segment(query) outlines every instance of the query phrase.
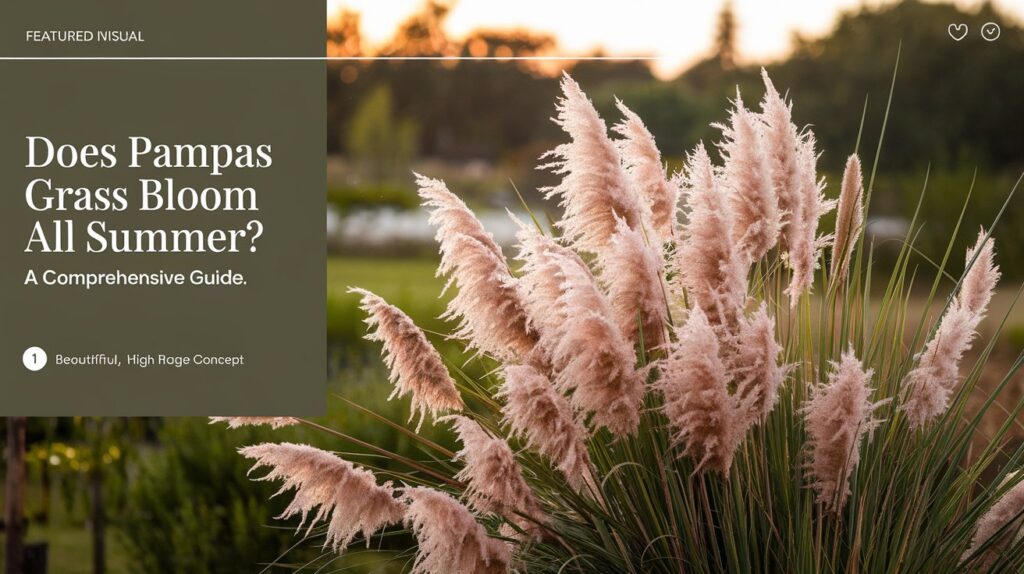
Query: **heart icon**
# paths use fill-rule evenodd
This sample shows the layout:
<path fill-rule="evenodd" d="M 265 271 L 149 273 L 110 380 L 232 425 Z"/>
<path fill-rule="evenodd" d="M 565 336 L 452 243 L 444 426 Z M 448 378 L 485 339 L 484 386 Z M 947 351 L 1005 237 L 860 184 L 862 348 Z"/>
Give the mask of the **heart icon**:
<path fill-rule="evenodd" d="M 968 26 L 962 22 L 958 24 L 950 24 L 948 27 L 948 32 L 951 38 L 956 41 L 960 41 L 967 36 L 968 32 Z"/>

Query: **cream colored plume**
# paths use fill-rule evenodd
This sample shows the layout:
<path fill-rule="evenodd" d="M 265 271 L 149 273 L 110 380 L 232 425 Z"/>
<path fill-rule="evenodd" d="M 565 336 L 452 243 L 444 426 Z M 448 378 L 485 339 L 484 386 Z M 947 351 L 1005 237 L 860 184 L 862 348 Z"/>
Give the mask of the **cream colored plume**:
<path fill-rule="evenodd" d="M 324 546 L 341 553 L 359 533 L 368 540 L 370 536 L 385 527 L 400 522 L 404 514 L 404 505 L 395 496 L 390 482 L 379 486 L 371 471 L 355 467 L 350 463 L 328 452 L 306 445 L 286 443 L 265 443 L 241 448 L 239 452 L 246 457 L 255 460 L 252 470 L 270 466 L 270 472 L 257 480 L 282 480 L 283 484 L 278 494 L 294 489 L 293 499 L 278 518 L 283 520 L 301 514 L 300 530 L 310 516 L 307 534 L 322 520 L 327 522 L 328 528 Z"/>
<path fill-rule="evenodd" d="M 987 542 L 992 541 L 988 547 L 972 564 L 973 571 L 988 571 L 1004 551 L 1013 544 L 1019 544 L 1024 538 L 1024 482 L 1019 482 L 997 500 L 987 512 L 978 520 L 969 550 L 963 555 L 965 560 L 978 551 Z M 1012 480 L 1016 472 L 1009 474 L 1005 480 Z"/>
<path fill-rule="evenodd" d="M 499 247 L 462 200 L 448 190 L 444 182 L 417 175 L 417 183 L 423 204 L 430 212 L 430 223 L 437 227 L 436 238 L 440 245 L 441 259 L 437 274 L 449 277 L 445 290 L 455 284 L 457 290 L 442 318 L 460 320 L 459 328 L 453 333 L 453 337 L 467 340 L 470 347 L 504 360 L 511 360 L 531 352 L 536 341 L 536 335 L 528 329 L 526 316 L 519 298 L 516 282 Z"/>
<path fill-rule="evenodd" d="M 608 135 L 606 125 L 577 83 L 566 74 L 562 77 L 561 87 L 564 95 L 558 102 L 556 122 L 571 138 L 571 142 L 560 145 L 542 157 L 552 157 L 555 161 L 542 167 L 551 169 L 564 178 L 558 185 L 544 190 L 548 197 L 559 196 L 564 213 L 558 225 L 575 248 L 579 251 L 600 254 L 607 248 L 616 225 L 616 215 L 625 220 L 631 228 L 639 228 L 644 220 L 644 205 L 639 195 L 632 190 L 627 176 L 620 162 L 618 151 Z"/>
<path fill-rule="evenodd" d="M 870 385 L 873 369 L 865 370 L 851 348 L 837 363 L 826 384 L 812 389 L 812 396 L 802 410 L 805 416 L 808 441 L 809 468 L 818 502 L 830 511 L 837 512 L 842 510 L 850 493 L 849 480 L 859 461 L 862 438 L 880 422 L 872 419 L 872 413 L 881 403 L 871 403 L 870 397 L 872 390 Z"/>
<path fill-rule="evenodd" d="M 522 471 L 510 447 L 502 438 L 491 436 L 474 420 L 461 416 L 452 416 L 448 419 L 464 447 L 455 456 L 466 464 L 455 478 L 468 484 L 465 496 L 471 508 L 479 512 L 497 514 L 515 523 L 532 538 L 539 539 L 544 518 L 537 499 L 523 477 Z"/>
<path fill-rule="evenodd" d="M 833 236 L 818 237 L 817 232 L 820 218 L 834 207 L 834 202 L 825 199 L 823 195 L 824 184 L 817 174 L 817 153 L 813 134 L 807 133 L 801 138 L 797 152 L 798 176 L 797 200 L 794 213 L 788 228 L 789 263 L 792 270 L 791 281 L 787 291 L 790 296 L 792 306 L 796 305 L 801 295 L 809 291 L 813 283 L 814 273 L 818 266 L 820 252 L 831 240 Z"/>
<path fill-rule="evenodd" d="M 719 179 L 706 149 L 701 143 L 688 157 L 683 181 L 688 212 L 682 241 L 677 251 L 675 266 L 679 273 L 679 280 L 694 303 L 701 308 L 712 324 L 735 325 L 746 306 L 747 292 L 747 261 L 738 251 L 731 237 L 734 221 L 732 206 L 726 201 L 719 184 Z"/>
<path fill-rule="evenodd" d="M 903 407 L 912 428 L 920 427 L 945 412 L 959 379 L 959 364 L 965 352 L 969 350 L 976 335 L 978 326 L 984 317 L 1000 274 L 994 262 L 994 240 L 990 238 L 986 241 L 985 233 L 982 229 L 974 246 L 968 250 L 966 260 L 970 267 L 963 277 L 959 291 L 946 310 L 934 334 L 917 360 L 917 366 L 909 373 L 905 383 L 907 399 Z"/>
<path fill-rule="evenodd" d="M 408 505 L 404 520 L 417 539 L 418 550 L 412 570 L 412 574 L 504 574 L 509 572 L 512 558 L 509 545 L 498 539 L 489 537 L 486 530 L 463 505 L 449 495 L 430 488 L 419 487 L 406 489 L 403 493 Z"/>
<path fill-rule="evenodd" d="M 667 357 L 660 363 L 661 377 L 656 386 L 664 398 L 662 409 L 674 430 L 673 441 L 683 454 L 694 459 L 698 465 L 696 471 L 715 470 L 728 477 L 735 451 L 742 437 L 738 424 L 736 403 L 728 390 L 729 381 L 726 368 L 719 355 L 720 346 L 716 331 L 699 307 L 695 307 L 682 327 L 677 328 L 676 341 L 669 344 Z"/>
<path fill-rule="evenodd" d="M 373 293 L 363 289 L 353 288 L 348 290 L 361 296 L 361 308 L 370 315 L 365 321 L 368 326 L 367 340 L 383 342 L 382 354 L 390 372 L 390 380 L 395 386 L 389 399 L 411 395 L 411 419 L 417 412 L 420 416 L 420 425 L 428 413 L 435 417 L 442 412 L 461 410 L 465 405 L 440 355 L 422 332 L 405 313 Z"/>
<path fill-rule="evenodd" d="M 547 376 L 531 365 L 507 365 L 503 370 L 504 382 L 497 396 L 504 399 L 503 422 L 508 426 L 511 436 L 524 438 L 528 448 L 549 459 L 559 470 L 574 489 L 579 490 L 588 482 L 592 482 L 590 457 L 586 444 L 587 433 L 585 427 L 575 418 L 568 400 L 555 390 Z"/>
<path fill-rule="evenodd" d="M 679 194 L 678 186 L 666 177 L 666 168 L 653 136 L 638 116 L 617 99 L 616 104 L 624 118 L 611 129 L 623 137 L 616 142 L 624 166 L 634 189 L 638 191 L 645 200 L 650 215 L 651 231 L 664 241 L 675 237 L 678 219 L 677 214 Z"/>
<path fill-rule="evenodd" d="M 863 221 L 863 190 L 861 164 L 858 156 L 854 153 L 847 160 L 838 201 L 830 274 L 834 281 L 842 279 L 847 273 L 855 239 L 859 235 Z"/>
<path fill-rule="evenodd" d="M 724 141 L 720 145 L 725 162 L 722 184 L 730 200 L 734 215 L 732 238 L 740 251 L 751 261 L 758 260 L 777 244 L 781 225 L 781 214 L 772 178 L 763 136 L 763 122 L 759 115 L 747 110 L 738 94 L 734 108 L 731 112 L 730 125 L 717 125 L 723 132 Z"/>
<path fill-rule="evenodd" d="M 299 423 L 298 419 L 291 417 L 209 417 L 211 424 L 222 422 L 227 423 L 228 428 L 235 429 L 244 426 L 254 426 L 267 425 L 274 429 L 277 429 L 297 424 Z"/>
<path fill-rule="evenodd" d="M 789 246 L 787 236 L 791 220 L 797 216 L 801 185 L 800 169 L 797 153 L 801 137 L 798 129 L 792 121 L 792 105 L 783 99 L 774 86 L 765 69 L 763 67 L 761 73 L 766 90 L 761 106 L 761 116 L 764 127 L 764 144 L 771 174 L 772 183 L 776 194 L 781 215 L 780 239 L 784 247 Z"/>
<path fill-rule="evenodd" d="M 593 428 L 604 427 L 619 436 L 633 434 L 639 422 L 639 412 L 643 391 L 643 376 L 635 369 L 636 357 L 633 347 L 623 336 L 613 318 L 610 306 L 585 263 L 574 253 L 535 231 L 524 227 L 520 233 L 520 259 L 524 262 L 521 283 L 531 323 L 540 333 L 539 345 L 553 369 L 556 389 L 568 395 L 574 410 L 592 415 L 590 421 Z"/>
<path fill-rule="evenodd" d="M 642 341 L 645 349 L 649 350 L 659 347 L 663 342 L 667 319 L 667 306 L 662 278 L 665 263 L 660 245 L 650 245 L 640 230 L 631 228 L 620 218 L 608 252 L 599 256 L 602 282 L 606 285 L 612 312 L 622 334 L 632 342 Z"/>

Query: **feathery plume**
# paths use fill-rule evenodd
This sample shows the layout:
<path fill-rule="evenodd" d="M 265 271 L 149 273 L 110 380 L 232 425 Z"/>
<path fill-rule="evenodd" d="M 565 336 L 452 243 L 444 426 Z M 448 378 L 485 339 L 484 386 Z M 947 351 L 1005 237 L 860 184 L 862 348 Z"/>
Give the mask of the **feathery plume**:
<path fill-rule="evenodd" d="M 742 319 L 736 341 L 731 345 L 733 352 L 728 362 L 736 387 L 735 395 L 740 409 L 740 427 L 744 432 L 755 424 L 764 420 L 774 407 L 788 368 L 779 364 L 779 359 L 782 349 L 775 339 L 775 320 L 768 313 L 766 304 L 762 303 L 759 309 L 750 316 Z"/>
<path fill-rule="evenodd" d="M 438 276 L 449 276 L 445 291 L 453 284 L 458 288 L 442 318 L 459 320 L 460 324 L 453 337 L 468 340 L 469 346 L 504 360 L 514 359 L 532 351 L 537 336 L 527 328 L 527 321 L 515 282 L 500 248 L 461 199 L 449 191 L 443 181 L 428 178 L 417 174 L 417 183 L 423 204 L 430 212 L 430 224 L 437 227 L 436 238 L 440 245 L 441 262 L 438 268 Z"/>
<path fill-rule="evenodd" d="M 361 307 L 369 316 L 365 321 L 368 326 L 367 340 L 381 342 L 383 346 L 382 353 L 389 372 L 389 378 L 395 387 L 389 399 L 400 398 L 408 394 L 412 394 L 410 419 L 419 412 L 421 425 L 427 413 L 435 417 L 441 412 L 462 410 L 464 405 L 455 384 L 436 349 L 431 345 L 424 334 L 406 314 L 380 297 L 364 289 L 350 288 L 349 292 L 361 295 Z"/>
<path fill-rule="evenodd" d="M 963 279 L 957 299 L 958 306 L 967 310 L 982 319 L 991 300 L 995 287 L 1000 277 L 999 267 L 994 264 L 994 239 L 986 240 L 986 230 L 980 229 L 974 246 L 968 250 L 965 260 L 966 265 L 971 265 Z"/>
<path fill-rule="evenodd" d="M 710 157 L 702 143 L 687 158 L 684 186 L 689 213 L 683 232 L 683 239 L 676 255 L 676 265 L 681 283 L 694 301 L 703 311 L 712 324 L 734 325 L 746 304 L 747 292 L 747 265 L 731 240 L 733 221 L 732 207 L 724 199 Z"/>
<path fill-rule="evenodd" d="M 789 222 L 789 263 L 792 269 L 791 282 L 787 290 L 790 296 L 792 306 L 796 305 L 801 295 L 810 290 L 818 263 L 820 249 L 831 240 L 831 236 L 817 238 L 817 230 L 820 217 L 832 209 L 835 204 L 823 197 L 823 181 L 818 178 L 816 166 L 817 158 L 814 134 L 808 133 L 801 139 L 797 153 L 798 167 L 798 199 L 793 219 Z"/>
<path fill-rule="evenodd" d="M 646 201 L 650 215 L 653 231 L 663 240 L 672 239 L 676 234 L 679 187 L 666 177 L 666 170 L 653 136 L 639 117 L 617 99 L 616 104 L 624 118 L 611 129 L 624 138 L 615 142 L 621 158 L 634 189 L 638 190 Z"/>
<path fill-rule="evenodd" d="M 964 560 L 978 551 L 985 543 L 998 536 L 998 540 L 994 541 L 972 565 L 981 570 L 988 571 L 995 563 L 1003 551 L 1012 543 L 1019 543 L 1024 537 L 1024 493 L 1024 482 L 1018 482 L 995 502 L 991 508 L 978 520 L 969 550 L 963 556 Z M 1012 480 L 1015 473 L 1010 473 L 1004 481 Z"/>
<path fill-rule="evenodd" d="M 278 519 L 286 519 L 301 514 L 300 530 L 310 513 L 317 509 L 309 523 L 307 534 L 323 519 L 329 523 L 324 546 L 341 553 L 360 532 L 366 539 L 369 546 L 369 536 L 387 526 L 401 522 L 405 507 L 395 496 L 390 482 L 378 486 L 371 471 L 355 467 L 350 463 L 328 452 L 306 445 L 286 443 L 265 443 L 241 448 L 239 452 L 246 457 L 256 461 L 250 472 L 262 467 L 270 467 L 268 474 L 255 480 L 269 481 L 282 480 L 283 484 L 278 494 L 294 489 L 294 497 Z"/>
<path fill-rule="evenodd" d="M 661 248 L 647 244 L 642 231 L 630 228 L 623 219 L 618 219 L 616 231 L 612 237 L 609 251 L 598 258 L 601 268 L 601 278 L 606 285 L 612 312 L 622 334 L 631 341 L 638 342 L 642 339 L 645 348 L 649 350 L 661 346 L 667 317 L 667 304 L 660 274 L 665 266 Z"/>
<path fill-rule="evenodd" d="M 583 252 L 600 253 L 605 250 L 615 230 L 616 216 L 625 219 L 630 228 L 638 228 L 643 220 L 644 205 L 630 187 L 614 144 L 607 134 L 606 125 L 577 83 L 565 73 L 561 82 L 563 96 L 558 102 L 556 122 L 571 138 L 571 142 L 559 145 L 541 157 L 553 157 L 555 161 L 540 167 L 564 176 L 558 185 L 544 190 L 548 197 L 560 196 L 564 214 L 558 225 L 575 248 Z"/>
<path fill-rule="evenodd" d="M 521 298 L 526 309 L 530 328 L 536 331 L 539 336 L 537 350 L 543 354 L 551 355 L 545 344 L 554 341 L 562 323 L 561 314 L 557 308 L 562 292 L 562 279 L 560 275 L 560 267 L 556 262 L 560 259 L 576 260 L 579 265 L 586 265 L 574 252 L 558 244 L 554 239 L 515 219 L 519 226 L 517 237 L 519 251 L 515 259 L 521 262 L 519 286 Z"/>
<path fill-rule="evenodd" d="M 882 402 L 870 403 L 872 369 L 865 370 L 851 349 L 844 353 L 831 374 L 827 384 L 812 389 L 812 396 L 802 410 L 805 416 L 808 440 L 809 470 L 814 480 L 812 486 L 816 492 L 818 502 L 830 511 L 837 512 L 842 510 L 850 493 L 849 479 L 859 460 L 859 450 L 862 438 L 880 422 L 872 419 L 873 412 Z"/>
<path fill-rule="evenodd" d="M 489 537 L 484 527 L 477 522 L 469 510 L 449 495 L 431 488 L 418 487 L 407 489 L 403 492 L 408 504 L 404 520 L 411 529 L 417 540 L 419 548 L 413 568 L 413 574 L 504 574 L 509 571 L 511 560 L 511 549 L 503 541 Z"/>
<path fill-rule="evenodd" d="M 274 429 L 278 429 L 293 425 L 298 424 L 298 419 L 291 417 L 209 417 L 211 425 L 222 421 L 228 424 L 228 428 L 235 429 L 245 426 L 251 426 L 268 425 Z"/>
<path fill-rule="evenodd" d="M 796 206 L 799 205 L 800 173 L 797 156 L 797 151 L 800 140 L 799 130 L 792 121 L 792 105 L 783 98 L 776 89 L 764 68 L 760 71 L 766 91 L 761 104 L 761 116 L 764 127 L 764 143 L 770 169 L 772 182 L 777 198 L 781 217 L 780 230 L 780 240 L 784 245 L 788 245 L 787 235 L 792 218 L 798 216 Z"/>
<path fill-rule="evenodd" d="M 748 259 L 755 261 L 761 258 L 777 243 L 781 224 L 781 216 L 763 140 L 763 122 L 758 115 L 746 109 L 738 93 L 734 108 L 730 113 L 730 125 L 716 124 L 723 133 L 724 141 L 719 144 L 725 159 L 723 186 L 726 190 L 734 212 L 733 240 Z"/>
<path fill-rule="evenodd" d="M 503 409 L 503 422 L 508 426 L 511 436 L 524 438 L 528 448 L 548 458 L 558 469 L 574 489 L 579 490 L 591 479 L 590 458 L 586 443 L 586 429 L 574 416 L 568 400 L 556 391 L 547 377 L 534 367 L 527 365 L 509 365 L 504 368 L 504 384 L 498 394 L 506 403 Z"/>
<path fill-rule="evenodd" d="M 632 345 L 626 340 L 613 320 L 609 305 L 586 264 L 575 253 L 533 230 L 523 227 L 520 234 L 520 260 L 524 261 L 521 283 L 531 323 L 540 333 L 539 346 L 555 371 L 555 388 L 564 393 L 569 393 L 574 410 L 592 414 L 591 422 L 594 428 L 603 427 L 620 436 L 633 433 L 639 422 L 639 410 L 643 392 L 643 378 L 635 368 L 636 356 Z"/>
<path fill-rule="evenodd" d="M 994 263 L 994 240 L 987 241 L 982 229 L 974 246 L 967 251 L 966 263 L 975 262 L 966 272 L 961 282 L 960 290 L 950 303 L 932 338 L 918 358 L 918 365 L 907 375 L 907 399 L 903 407 L 912 428 L 918 428 L 945 412 L 959 377 L 959 363 L 977 335 L 977 328 L 984 317 L 1000 274 L 998 268 Z"/>
<path fill-rule="evenodd" d="M 664 398 L 663 411 L 675 431 L 673 438 L 675 445 L 682 448 L 683 455 L 697 460 L 697 472 L 708 469 L 718 471 L 727 477 L 734 454 L 741 438 L 737 428 L 737 411 L 733 397 L 729 396 L 727 371 L 719 355 L 720 345 L 714 329 L 699 306 L 691 310 L 686 323 L 676 331 L 676 341 L 669 344 L 667 358 L 663 360 L 660 368 L 662 376 L 657 385 Z"/>
<path fill-rule="evenodd" d="M 861 162 L 857 154 L 852 154 L 847 160 L 838 201 L 830 275 L 833 281 L 846 275 L 852 253 L 853 241 L 860 231 L 863 220 L 863 188 Z"/>
<path fill-rule="evenodd" d="M 544 519 L 538 501 L 523 477 L 522 472 L 511 449 L 503 439 L 488 435 L 476 421 L 462 416 L 455 415 L 447 418 L 463 444 L 463 448 L 455 456 L 466 464 L 455 478 L 468 484 L 465 495 L 470 507 L 480 512 L 498 514 L 515 523 L 536 540 L 540 538 L 540 524 Z"/>

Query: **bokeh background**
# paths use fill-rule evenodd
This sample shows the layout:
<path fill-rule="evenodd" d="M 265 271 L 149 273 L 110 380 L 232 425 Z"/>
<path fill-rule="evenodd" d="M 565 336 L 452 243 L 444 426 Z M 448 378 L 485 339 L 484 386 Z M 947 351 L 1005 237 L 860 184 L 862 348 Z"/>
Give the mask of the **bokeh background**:
<path fill-rule="evenodd" d="M 425 215 L 418 209 L 412 171 L 445 179 L 506 246 L 515 232 L 504 210 L 531 210 L 555 219 L 559 211 L 537 191 L 556 178 L 536 168 L 539 156 L 565 138 L 551 121 L 561 72 L 568 72 L 583 86 L 609 123 L 619 119 L 613 105 L 617 96 L 642 117 L 656 137 L 670 171 L 680 169 L 684 153 L 698 142 L 718 141 L 712 122 L 724 121 L 737 88 L 751 106 L 763 95 L 758 72 L 763 65 L 795 102 L 794 120 L 815 130 L 822 152 L 819 164 L 833 197 L 846 156 L 858 150 L 869 168 L 878 157 L 868 232 L 877 249 L 876 275 L 885 278 L 886 259 L 897 251 L 923 191 L 915 265 L 919 284 L 928 285 L 965 201 L 964 232 L 953 251 L 960 254 L 977 227 L 992 221 L 1024 169 L 1024 29 L 1024 1 L 981 3 L 815 1 L 694 3 L 635 0 L 620 2 L 329 0 L 327 85 L 328 370 L 332 394 L 323 424 L 413 458 L 423 456 L 411 442 L 351 402 L 401 422 L 408 412 L 405 402 L 384 402 L 389 391 L 376 346 L 363 342 L 362 316 L 345 287 L 354 284 L 373 290 L 409 312 L 452 362 L 472 374 L 480 368 L 439 335 L 451 327 L 439 319 L 447 299 L 434 272 L 438 256 Z M 307 429 L 226 431 L 201 419 L 28 418 L 25 474 L 22 495 L 30 564 L 48 561 L 49 573 L 108 572 L 203 573 L 313 571 L 398 572 L 409 563 L 408 539 L 398 536 L 373 541 L 388 553 L 351 552 L 341 559 L 320 552 L 287 524 L 272 520 L 285 503 L 271 498 L 275 485 L 250 482 L 236 447 L 268 439 L 302 441 L 342 452 L 359 451 L 352 445 Z M 1010 308 L 1024 277 L 1024 208 L 1019 199 L 1010 202 L 995 233 L 1004 279 L 985 330 L 992 334 L 1008 312 L 985 378 L 991 386 L 1024 348 L 1024 313 Z M 1001 38 L 989 43 L 978 34 L 986 21 L 1001 25 Z M 969 34 L 957 43 L 946 32 L 951 23 L 967 23 Z M 1002 399 L 1007 405 L 1020 398 L 1024 382 L 1016 381 Z M 958 274 L 963 264 L 955 255 L 949 272 Z M 922 293 L 913 309 L 925 313 Z"/>

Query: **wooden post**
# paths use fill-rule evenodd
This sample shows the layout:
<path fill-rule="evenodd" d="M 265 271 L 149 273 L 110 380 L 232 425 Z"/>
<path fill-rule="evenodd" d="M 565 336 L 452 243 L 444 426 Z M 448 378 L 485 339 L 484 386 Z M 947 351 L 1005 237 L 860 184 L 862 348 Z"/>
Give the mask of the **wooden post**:
<path fill-rule="evenodd" d="M 6 471 L 5 492 L 5 533 L 6 537 L 5 552 L 6 557 L 5 574 L 23 574 L 23 555 L 25 530 L 24 515 L 25 462 L 27 418 L 23 417 L 7 417 Z"/>

